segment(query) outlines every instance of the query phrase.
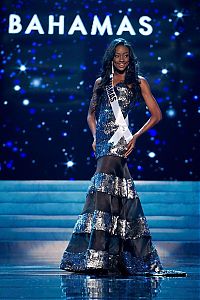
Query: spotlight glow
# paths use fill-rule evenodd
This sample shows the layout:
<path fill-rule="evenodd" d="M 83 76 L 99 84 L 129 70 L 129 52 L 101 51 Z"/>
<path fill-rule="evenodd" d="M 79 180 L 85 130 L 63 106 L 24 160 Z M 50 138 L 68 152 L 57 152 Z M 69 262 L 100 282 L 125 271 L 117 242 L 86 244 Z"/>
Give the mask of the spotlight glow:
<path fill-rule="evenodd" d="M 183 13 L 182 12 L 178 12 L 176 16 L 179 18 L 182 18 L 183 17 Z"/>
<path fill-rule="evenodd" d="M 192 54 L 189 50 L 186 54 L 187 57 L 193 57 L 194 56 L 193 53 Z"/>
<path fill-rule="evenodd" d="M 27 68 L 26 67 L 25 65 L 21 65 L 19 69 L 21 70 L 19 71 L 25 72 Z"/>
<path fill-rule="evenodd" d="M 34 87 L 39 87 L 41 84 L 41 78 L 35 78 L 31 81 L 31 85 Z"/>
<path fill-rule="evenodd" d="M 161 70 L 162 74 L 166 75 L 168 72 L 169 71 L 165 68 Z"/>
<path fill-rule="evenodd" d="M 22 103 L 24 103 L 22 104 L 26 106 L 29 105 L 30 101 L 28 99 L 24 99 Z"/>
<path fill-rule="evenodd" d="M 169 108 L 166 112 L 167 116 L 171 118 L 175 117 L 176 113 L 176 112 L 173 108 Z"/>
<path fill-rule="evenodd" d="M 148 155 L 150 158 L 153 158 L 157 155 L 153 152 L 149 152 Z"/>
<path fill-rule="evenodd" d="M 18 91 L 22 88 L 18 85 L 15 85 L 14 88 L 15 91 Z"/>
<path fill-rule="evenodd" d="M 68 161 L 66 164 L 67 167 L 69 168 L 74 166 L 74 162 L 72 161 Z"/>

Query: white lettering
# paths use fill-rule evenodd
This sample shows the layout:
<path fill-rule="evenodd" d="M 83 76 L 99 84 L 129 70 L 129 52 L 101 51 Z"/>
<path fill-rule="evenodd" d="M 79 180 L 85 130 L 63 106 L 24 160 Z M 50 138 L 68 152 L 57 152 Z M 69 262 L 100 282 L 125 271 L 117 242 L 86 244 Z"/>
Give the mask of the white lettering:
<path fill-rule="evenodd" d="M 82 31 L 80 32 L 84 35 L 87 35 L 87 32 L 81 19 L 79 15 L 77 15 L 72 24 L 68 32 L 69 35 L 73 35 L 75 31 Z"/>
<path fill-rule="evenodd" d="M 31 34 L 29 33 L 33 30 L 37 30 L 39 34 L 44 34 L 44 31 L 38 18 L 37 14 L 34 14 L 34 15 L 31 20 L 26 30 L 25 29 L 25 34 Z"/>
<path fill-rule="evenodd" d="M 53 15 L 49 15 L 49 25 L 48 34 L 54 34 L 54 27 L 57 26 L 60 28 L 58 30 L 59 34 L 64 34 L 64 15 L 60 15 L 59 17 L 59 21 L 57 22 L 54 21 L 54 17 Z"/>
<path fill-rule="evenodd" d="M 26 30 L 23 27 L 23 23 L 20 15 L 14 14 L 9 14 L 8 34 L 17 34 L 23 30 L 26 35 L 31 33 L 32 31 L 36 31 L 40 34 L 47 34 L 52 35 L 58 32 L 59 35 L 64 35 L 65 31 L 65 16 L 63 15 L 56 16 L 52 15 L 48 15 L 48 32 L 44 32 L 44 31 L 37 14 L 34 14 L 27 27 Z M 112 34 L 121 35 L 125 32 L 129 32 L 130 35 L 137 35 L 127 15 L 124 15 L 117 30 L 116 25 L 112 28 L 111 18 L 108 14 L 102 23 L 101 23 L 98 15 L 94 15 L 91 28 L 90 35 L 93 36 L 98 35 L 102 36 L 106 34 L 111 36 Z M 86 30 L 86 28 L 80 16 L 81 15 L 76 15 L 67 33 L 68 35 L 72 35 L 78 32 L 83 35 L 88 35 L 89 29 Z M 149 21 L 153 20 L 148 16 L 141 16 L 138 21 L 139 25 L 140 25 L 138 30 L 141 35 L 148 36 L 153 32 L 153 28 Z M 112 33 L 115 27 L 116 33 Z M 58 26 L 58 30 L 54 29 Z M 57 16 L 57 21 L 54 20 Z"/>
<path fill-rule="evenodd" d="M 21 19 L 19 15 L 14 14 L 10 14 L 9 17 L 9 24 L 8 33 L 14 34 L 18 33 L 22 30 Z"/>
<path fill-rule="evenodd" d="M 136 35 L 136 34 L 128 18 L 129 17 L 125 15 L 123 18 L 121 23 L 117 31 L 116 35 L 123 35 L 121 34 L 125 31 L 127 31 L 132 35 Z"/>
<path fill-rule="evenodd" d="M 111 25 L 110 16 L 106 16 L 106 17 L 102 25 L 101 24 L 97 15 L 95 15 L 93 21 L 91 32 L 91 35 L 96 35 L 97 33 L 97 29 L 102 37 L 107 29 L 107 34 L 109 35 L 113 35 L 112 27 Z"/>
<path fill-rule="evenodd" d="M 150 22 L 151 20 L 151 18 L 147 16 L 142 16 L 141 18 L 140 16 L 139 23 L 139 24 L 147 29 L 148 30 L 144 30 L 144 28 L 139 28 L 139 32 L 143 35 L 150 35 L 153 31 L 153 29 L 151 25 L 145 22 Z"/>

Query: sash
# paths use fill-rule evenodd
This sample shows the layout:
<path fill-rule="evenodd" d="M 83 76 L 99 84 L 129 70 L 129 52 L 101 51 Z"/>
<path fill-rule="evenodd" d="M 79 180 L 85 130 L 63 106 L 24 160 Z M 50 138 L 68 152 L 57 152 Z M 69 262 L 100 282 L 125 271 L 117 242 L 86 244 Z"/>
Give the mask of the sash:
<path fill-rule="evenodd" d="M 115 118 L 115 124 L 119 126 L 119 127 L 113 135 L 108 142 L 113 144 L 115 146 L 121 138 L 123 136 L 128 144 L 131 139 L 132 139 L 132 135 L 128 127 L 129 123 L 128 118 L 128 114 L 125 120 L 120 107 L 118 101 L 114 88 L 112 85 L 113 84 L 110 84 L 106 86 L 106 90 Z"/>

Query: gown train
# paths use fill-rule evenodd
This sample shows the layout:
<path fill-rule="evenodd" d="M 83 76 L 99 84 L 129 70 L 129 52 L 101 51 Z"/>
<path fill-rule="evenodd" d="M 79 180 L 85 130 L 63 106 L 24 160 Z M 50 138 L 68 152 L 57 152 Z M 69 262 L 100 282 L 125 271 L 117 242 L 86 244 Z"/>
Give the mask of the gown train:
<path fill-rule="evenodd" d="M 79 216 L 74 228 L 72 236 L 68 246 L 63 255 L 60 268 L 66 270 L 78 272 L 99 272 L 110 272 L 133 275 L 134 274 L 160 272 L 163 268 L 156 250 L 151 239 L 151 235 L 146 218 L 144 215 L 140 200 L 136 191 L 133 180 L 130 175 L 125 158 L 110 156 L 106 156 L 98 159 L 96 172 L 92 178 L 86 197 L 86 201 L 82 212 Z"/>

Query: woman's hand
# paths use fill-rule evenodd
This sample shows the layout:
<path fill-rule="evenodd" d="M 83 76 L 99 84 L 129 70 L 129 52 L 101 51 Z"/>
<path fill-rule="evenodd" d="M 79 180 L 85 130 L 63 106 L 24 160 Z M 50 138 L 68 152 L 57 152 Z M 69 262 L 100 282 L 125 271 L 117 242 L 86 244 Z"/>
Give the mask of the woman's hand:
<path fill-rule="evenodd" d="M 93 151 L 96 152 L 96 139 L 94 139 L 92 145 Z"/>
<path fill-rule="evenodd" d="M 125 158 L 127 158 L 127 156 L 131 154 L 132 150 L 135 148 L 136 138 L 137 140 L 136 136 L 133 135 L 133 137 L 129 143 L 128 143 L 126 152 L 125 153 Z"/>

